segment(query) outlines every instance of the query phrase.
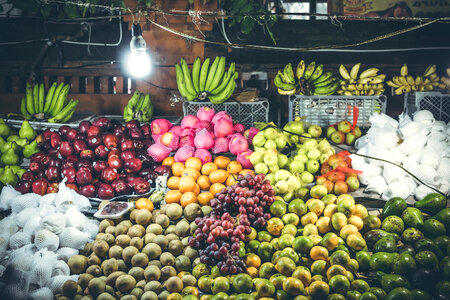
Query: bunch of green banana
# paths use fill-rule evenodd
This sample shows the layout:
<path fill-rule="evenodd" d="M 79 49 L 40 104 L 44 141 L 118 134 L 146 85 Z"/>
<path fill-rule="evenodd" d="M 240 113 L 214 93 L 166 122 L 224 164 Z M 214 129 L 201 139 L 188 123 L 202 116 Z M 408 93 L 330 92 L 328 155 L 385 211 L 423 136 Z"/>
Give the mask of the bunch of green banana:
<path fill-rule="evenodd" d="M 68 122 L 74 113 L 79 101 L 77 100 L 73 100 L 67 101 L 67 97 L 70 88 L 69 84 L 60 83 L 59 86 L 55 81 L 51 86 L 46 95 L 45 92 L 44 83 L 36 84 L 32 87 L 28 82 L 26 86 L 26 94 L 22 97 L 20 109 L 22 116 L 27 120 L 34 118 L 41 120 L 48 116 L 48 122 L 53 123 Z"/>
<path fill-rule="evenodd" d="M 381 95 L 385 90 L 384 86 L 385 74 L 378 74 L 379 70 L 378 68 L 369 68 L 358 74 L 360 69 L 361 63 L 356 63 L 351 69 L 349 73 L 345 66 L 341 64 L 339 68 L 339 72 L 342 78 L 340 81 L 340 89 L 336 92 L 340 95 L 351 96 L 355 95 L 358 96 L 364 96 Z"/>
<path fill-rule="evenodd" d="M 400 76 L 394 76 L 391 80 L 387 81 L 388 85 L 394 88 L 394 94 L 399 95 L 410 92 L 415 91 L 432 91 L 437 87 L 441 88 L 445 88 L 445 84 L 439 82 L 440 78 L 436 73 L 436 65 L 429 65 L 426 69 L 423 75 L 411 76 L 413 75 L 408 74 L 408 68 L 405 63 L 401 68 L 400 72 Z"/>
<path fill-rule="evenodd" d="M 282 73 L 280 69 L 274 79 L 274 83 L 278 89 L 278 93 L 284 95 L 300 94 L 301 95 L 330 95 L 334 94 L 339 85 L 337 80 L 331 72 L 323 72 L 323 65 L 316 66 L 316 62 L 312 62 L 307 66 L 302 59 L 297 66 L 295 75 L 291 64 L 286 65 Z"/>
<path fill-rule="evenodd" d="M 226 58 L 217 56 L 210 67 L 210 58 L 206 58 L 202 65 L 200 58 L 198 56 L 192 65 L 192 72 L 189 68 L 185 60 L 182 58 L 179 64 L 175 64 L 176 76 L 178 89 L 181 95 L 189 101 L 193 101 L 198 100 L 202 101 L 208 98 L 212 103 L 217 104 L 222 103 L 231 97 L 235 89 L 236 85 L 235 81 L 238 77 L 238 74 L 235 70 L 235 62 L 231 63 L 228 71 L 225 71 L 226 67 Z"/>
<path fill-rule="evenodd" d="M 126 123 L 132 120 L 136 120 L 140 122 L 148 122 L 152 117 L 154 108 L 149 94 L 140 93 L 137 89 L 128 102 L 124 109 L 123 118 Z"/>
<path fill-rule="evenodd" d="M 450 68 L 448 68 L 446 69 L 447 77 L 441 77 L 441 85 L 440 83 L 439 88 L 445 89 L 449 91 L 450 91 Z"/>

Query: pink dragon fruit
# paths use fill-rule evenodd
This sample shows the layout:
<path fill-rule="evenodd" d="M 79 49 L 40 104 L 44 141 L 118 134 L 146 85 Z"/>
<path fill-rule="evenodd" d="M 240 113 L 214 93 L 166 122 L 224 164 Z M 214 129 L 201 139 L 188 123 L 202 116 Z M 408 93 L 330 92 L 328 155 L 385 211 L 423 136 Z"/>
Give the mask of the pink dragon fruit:
<path fill-rule="evenodd" d="M 224 111 L 220 111 L 215 115 L 211 121 L 214 125 L 216 125 L 218 121 L 222 119 L 226 119 L 232 122 L 232 117 Z"/>
<path fill-rule="evenodd" d="M 214 142 L 214 147 L 212 151 L 215 154 L 228 152 L 228 139 L 224 137 L 219 137 L 221 138 L 216 138 Z"/>
<path fill-rule="evenodd" d="M 179 147 L 188 146 L 194 147 L 194 135 L 188 134 L 189 135 L 182 136 L 179 141 Z"/>
<path fill-rule="evenodd" d="M 179 136 L 172 132 L 165 132 L 161 137 L 160 142 L 167 147 L 173 150 L 177 149 L 178 148 L 179 140 Z"/>
<path fill-rule="evenodd" d="M 194 154 L 195 157 L 199 158 L 202 162 L 202 164 L 204 164 L 212 161 L 212 157 L 209 151 L 205 149 L 197 149 Z"/>
<path fill-rule="evenodd" d="M 219 120 L 214 125 L 214 135 L 217 137 L 225 137 L 229 135 L 233 134 L 233 126 L 232 121 L 229 120 L 225 118 L 223 118 Z"/>
<path fill-rule="evenodd" d="M 156 144 L 152 144 L 147 150 L 148 153 L 152 158 L 155 162 L 161 162 L 164 158 L 168 157 L 171 151 L 171 149 L 167 147 L 160 143 L 154 143 Z"/>
<path fill-rule="evenodd" d="M 194 147 L 188 146 L 184 146 L 180 148 L 179 148 L 175 154 L 175 156 L 174 157 L 176 162 L 183 162 L 183 163 L 190 157 L 194 156 Z"/>
<path fill-rule="evenodd" d="M 239 133 L 243 133 L 245 131 L 245 127 L 244 125 L 240 123 L 236 123 L 235 125 L 234 123 L 234 132 Z"/>
<path fill-rule="evenodd" d="M 156 135 L 160 135 L 166 133 L 172 127 L 172 123 L 165 119 L 155 119 L 151 124 L 151 128 L 152 134 Z"/>
<path fill-rule="evenodd" d="M 249 149 L 245 150 L 237 155 L 237 161 L 241 164 L 244 169 L 252 169 L 253 167 L 253 166 L 250 161 L 250 156 L 253 152 L 252 150 Z"/>
<path fill-rule="evenodd" d="M 169 131 L 174 133 L 175 134 L 179 136 L 181 135 L 181 126 L 177 125 L 175 126 L 173 126 Z"/>
<path fill-rule="evenodd" d="M 252 128 L 245 130 L 243 134 L 244 136 L 247 140 L 249 145 L 253 144 L 252 143 L 253 138 L 259 131 L 260 130 L 254 127 L 250 127 Z"/>
<path fill-rule="evenodd" d="M 210 132 L 205 129 L 202 129 L 202 130 L 196 133 L 194 140 L 194 144 L 197 149 L 211 149 L 214 145 L 214 137 L 213 133 Z"/>
<path fill-rule="evenodd" d="M 181 128 L 190 127 L 190 128 L 194 128 L 195 124 L 198 120 L 198 118 L 196 116 L 192 115 L 187 115 L 182 119 L 181 124 Z"/>
<path fill-rule="evenodd" d="M 197 118 L 203 121 L 211 122 L 211 121 L 214 116 L 215 111 L 214 108 L 205 107 L 201 107 L 197 112 Z"/>
<path fill-rule="evenodd" d="M 231 135 L 229 142 L 229 149 L 232 154 L 237 155 L 242 152 L 248 149 L 248 143 L 244 136 L 238 133 Z"/>

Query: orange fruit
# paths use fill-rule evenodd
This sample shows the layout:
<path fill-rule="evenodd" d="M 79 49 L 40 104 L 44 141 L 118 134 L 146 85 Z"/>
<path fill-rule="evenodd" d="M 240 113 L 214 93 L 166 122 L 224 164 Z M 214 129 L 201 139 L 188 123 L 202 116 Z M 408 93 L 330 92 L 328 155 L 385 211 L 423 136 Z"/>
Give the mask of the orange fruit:
<path fill-rule="evenodd" d="M 194 180 L 197 180 L 200 175 L 200 172 L 197 170 L 193 168 L 185 168 L 182 172 L 181 176 L 184 177 L 189 176 L 194 178 Z"/>
<path fill-rule="evenodd" d="M 179 203 L 181 198 L 182 194 L 179 190 L 170 190 L 166 193 L 165 198 L 166 203 Z"/>
<path fill-rule="evenodd" d="M 259 256 L 253 253 L 250 253 L 246 256 L 245 261 L 245 262 L 248 267 L 252 267 L 259 268 L 261 264 L 261 260 Z"/>
<path fill-rule="evenodd" d="M 171 167 L 175 162 L 175 161 L 174 157 L 168 156 L 170 157 L 166 157 L 162 162 L 162 165 L 169 166 Z"/>
<path fill-rule="evenodd" d="M 199 171 L 200 171 L 202 167 L 202 163 L 200 159 L 196 157 L 189 157 L 185 162 L 185 167 L 188 168 L 193 168 Z"/>
<path fill-rule="evenodd" d="M 218 167 L 215 163 L 211 162 L 207 162 L 209 163 L 204 164 L 201 169 L 201 173 L 208 176 L 211 172 L 217 170 L 218 168 Z"/>
<path fill-rule="evenodd" d="M 209 177 L 205 175 L 200 175 L 198 179 L 197 178 L 197 183 L 199 186 L 201 190 L 206 191 L 210 189 L 211 183 Z"/>
<path fill-rule="evenodd" d="M 219 169 L 221 170 L 217 170 L 210 173 L 209 178 L 212 184 L 213 183 L 224 183 L 229 175 L 227 171 L 223 170 Z"/>
<path fill-rule="evenodd" d="M 201 190 L 199 185 L 197 183 L 193 192 L 197 195 L 200 194 Z"/>
<path fill-rule="evenodd" d="M 259 277 L 258 276 L 258 269 L 254 267 L 248 267 L 246 270 L 248 275 L 249 275 L 253 278 Z"/>
<path fill-rule="evenodd" d="M 196 183 L 194 178 L 190 176 L 185 176 L 180 178 L 179 187 L 180 192 L 183 193 L 188 192 L 192 192 L 194 191 L 196 187 Z"/>
<path fill-rule="evenodd" d="M 237 174 L 243 169 L 241 164 L 237 161 L 231 161 L 227 166 L 227 171 L 232 174 Z"/>
<path fill-rule="evenodd" d="M 153 211 L 154 207 L 153 202 L 147 198 L 140 198 L 136 201 L 135 206 L 135 208 L 138 209 L 146 209 L 150 211 Z"/>
<path fill-rule="evenodd" d="M 184 192 L 180 199 L 180 205 L 181 203 L 182 207 L 186 207 L 189 204 L 193 203 L 197 203 L 197 195 L 193 192 Z"/>
<path fill-rule="evenodd" d="M 173 190 L 178 189 L 179 184 L 181 177 L 175 176 L 173 176 L 169 178 L 167 182 L 167 186 L 168 188 Z"/>
<path fill-rule="evenodd" d="M 236 183 L 237 182 L 236 180 L 236 176 L 238 175 L 229 174 L 231 175 L 228 175 L 227 179 L 225 184 L 227 185 L 225 186 L 230 186 Z"/>
<path fill-rule="evenodd" d="M 218 156 L 214 159 L 214 163 L 218 166 L 219 169 L 226 169 L 229 162 L 231 161 L 230 158 L 223 156 Z"/>
<path fill-rule="evenodd" d="M 254 171 L 249 169 L 242 169 L 239 173 L 239 174 L 244 176 L 248 173 L 252 174 L 250 175 L 255 175 Z"/>
<path fill-rule="evenodd" d="M 209 203 L 214 197 L 214 195 L 210 192 L 201 192 L 197 197 L 197 199 L 200 205 L 209 205 Z"/>
<path fill-rule="evenodd" d="M 212 184 L 209 190 L 209 193 L 210 191 L 213 195 L 217 195 L 215 194 L 219 192 L 224 188 L 225 188 L 227 187 L 223 184 L 219 183 L 216 183 Z"/>
<path fill-rule="evenodd" d="M 175 176 L 181 176 L 184 169 L 185 168 L 183 163 L 179 162 L 174 162 L 171 167 L 172 171 L 172 175 Z"/>

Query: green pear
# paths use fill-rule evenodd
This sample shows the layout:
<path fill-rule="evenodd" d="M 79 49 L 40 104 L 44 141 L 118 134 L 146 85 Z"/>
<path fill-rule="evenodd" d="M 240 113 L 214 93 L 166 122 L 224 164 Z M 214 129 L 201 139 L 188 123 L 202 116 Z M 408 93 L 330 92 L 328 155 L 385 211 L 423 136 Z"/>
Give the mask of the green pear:
<path fill-rule="evenodd" d="M 282 154 L 279 154 L 278 157 L 278 166 L 281 168 L 283 168 L 288 165 L 289 159 L 286 155 Z"/>
<path fill-rule="evenodd" d="M 291 134 L 290 139 L 294 144 L 298 144 L 299 142 L 299 137 L 296 135 L 292 135 Z"/>
<path fill-rule="evenodd" d="M 301 186 L 301 183 L 296 176 L 290 175 L 287 181 L 289 187 L 289 191 L 294 191 L 298 190 Z"/>
<path fill-rule="evenodd" d="M 38 145 L 37 141 L 35 139 L 34 141 L 24 147 L 23 151 L 23 155 L 27 158 L 29 158 L 34 154 L 38 152 L 39 152 Z"/>
<path fill-rule="evenodd" d="M 6 138 L 7 137 L 11 134 L 11 130 L 5 123 L 1 123 L 0 126 L 0 137 Z"/>
<path fill-rule="evenodd" d="M 278 157 L 275 153 L 271 152 L 266 152 L 264 155 L 264 156 L 263 160 L 266 165 L 270 167 L 271 166 L 278 166 Z"/>
<path fill-rule="evenodd" d="M 306 171 L 305 171 L 301 173 L 300 178 L 303 183 L 308 184 L 312 183 L 314 181 L 314 177 L 310 172 Z"/>
<path fill-rule="evenodd" d="M 302 161 L 298 160 L 293 160 L 289 165 L 289 169 L 291 173 L 302 173 L 304 171 L 305 167 L 304 163 Z"/>
<path fill-rule="evenodd" d="M 17 141 L 15 141 L 19 146 L 23 148 L 25 146 L 28 144 L 28 140 L 24 138 L 22 138 L 18 139 Z"/>
<path fill-rule="evenodd" d="M 324 164 L 328 159 L 331 155 L 329 154 L 324 154 L 326 153 L 322 154 L 321 154 L 319 158 L 319 162 L 322 164 Z"/>
<path fill-rule="evenodd" d="M 4 153 L 10 149 L 13 149 L 15 152 L 19 150 L 19 146 L 15 143 L 17 142 L 7 142 L 3 144 L 0 149 L 0 152 Z"/>
<path fill-rule="evenodd" d="M 287 131 L 291 131 L 291 124 L 294 122 L 288 122 L 285 126 L 284 124 L 283 130 Z"/>
<path fill-rule="evenodd" d="M 304 133 L 305 131 L 305 126 L 303 122 L 301 121 L 294 121 L 290 123 L 290 129 L 289 131 L 295 134 L 297 134 L 299 135 Z"/>
<path fill-rule="evenodd" d="M 302 144 L 297 150 L 296 154 L 298 155 L 299 154 L 304 154 L 306 155 L 309 149 L 305 148 Z"/>
<path fill-rule="evenodd" d="M 276 149 L 277 147 L 277 145 L 275 141 L 273 140 L 266 140 L 265 145 L 264 143 L 264 148 L 269 149 Z"/>
<path fill-rule="evenodd" d="M 259 174 L 267 174 L 269 172 L 269 168 L 268 167 L 265 163 L 261 162 L 257 164 L 254 167 L 256 173 Z"/>
<path fill-rule="evenodd" d="M 275 174 L 275 179 L 277 182 L 280 181 L 286 181 L 291 175 L 292 174 L 288 171 L 283 169 L 279 169 Z"/>
<path fill-rule="evenodd" d="M 266 139 L 267 140 L 275 140 L 279 135 L 279 134 L 275 128 L 270 127 L 263 130 L 264 136 Z"/>
<path fill-rule="evenodd" d="M 294 161 L 295 160 L 301 161 L 304 165 L 309 159 L 308 156 L 304 154 L 298 154 L 294 157 Z"/>
<path fill-rule="evenodd" d="M 309 188 L 307 188 L 303 183 L 301 188 L 297 190 L 296 196 L 301 199 L 304 199 L 309 198 Z"/>
<path fill-rule="evenodd" d="M 274 177 L 274 173 L 270 173 L 265 176 L 265 180 L 269 180 L 271 185 L 273 185 L 271 186 L 275 185 L 276 182 Z"/>
<path fill-rule="evenodd" d="M 282 197 L 285 202 L 289 202 L 294 199 L 295 195 L 295 192 L 289 192 L 285 193 Z"/>
<path fill-rule="evenodd" d="M 1 163 L 5 165 L 17 165 L 19 162 L 19 157 L 11 147 L 10 149 L 9 149 L 1 155 L 0 160 Z"/>
<path fill-rule="evenodd" d="M 331 146 L 329 142 L 327 141 L 329 140 L 324 139 L 322 140 L 318 143 L 317 147 L 321 153 L 325 153 L 329 151 L 331 148 Z"/>
<path fill-rule="evenodd" d="M 22 138 L 24 138 L 31 141 L 32 140 L 35 138 L 37 134 L 30 124 L 27 120 L 24 120 L 21 127 L 19 131 L 19 136 Z"/>
<path fill-rule="evenodd" d="M 303 143 L 303 147 L 307 149 L 311 149 L 316 147 L 318 143 L 315 139 L 310 139 L 308 140 Z"/>
<path fill-rule="evenodd" d="M 275 139 L 275 142 L 277 146 L 277 149 L 282 149 L 286 147 L 287 143 L 285 139 L 286 138 L 281 137 L 279 137 Z"/>
<path fill-rule="evenodd" d="M 0 149 L 6 142 L 0 135 Z"/>
<path fill-rule="evenodd" d="M 276 173 L 279 169 L 278 165 L 270 165 L 272 166 L 268 166 L 269 168 L 270 173 Z"/>
<path fill-rule="evenodd" d="M 266 141 L 265 136 L 264 138 L 264 133 L 260 131 L 254 136 L 252 142 L 253 146 L 258 147 L 263 147 Z"/>
<path fill-rule="evenodd" d="M 7 165 L 4 169 L 4 171 L 0 176 L 0 182 L 1 182 L 6 185 L 10 184 L 8 185 L 14 186 L 17 184 L 18 180 L 18 176 L 14 174 L 13 170 L 8 166 Z"/>
<path fill-rule="evenodd" d="M 303 143 L 308 140 L 311 140 L 311 135 L 308 133 L 303 133 L 302 136 L 299 137 L 300 144 L 301 143 Z"/>
<path fill-rule="evenodd" d="M 315 148 L 308 150 L 307 157 L 310 159 L 315 160 L 319 159 L 319 158 L 321 154 L 320 150 L 316 148 Z"/>
<path fill-rule="evenodd" d="M 11 135 L 7 137 L 6 141 L 9 142 L 13 142 L 14 140 L 14 142 L 20 139 L 21 138 L 17 135 Z"/>
<path fill-rule="evenodd" d="M 289 186 L 287 182 L 288 181 L 282 180 L 281 181 L 277 181 L 275 185 L 275 190 L 277 194 L 284 194 L 288 192 L 289 190 Z"/>
<path fill-rule="evenodd" d="M 260 151 L 255 151 L 250 155 L 249 159 L 253 166 L 256 166 L 257 164 L 262 162 L 264 158 L 264 152 Z"/>

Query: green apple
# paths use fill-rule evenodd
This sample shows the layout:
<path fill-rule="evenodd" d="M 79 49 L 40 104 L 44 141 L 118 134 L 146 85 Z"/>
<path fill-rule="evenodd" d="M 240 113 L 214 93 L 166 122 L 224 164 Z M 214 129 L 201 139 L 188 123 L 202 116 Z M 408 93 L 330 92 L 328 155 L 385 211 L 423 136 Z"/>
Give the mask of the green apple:
<path fill-rule="evenodd" d="M 307 149 L 311 149 L 316 147 L 318 143 L 315 139 L 309 139 L 303 143 L 303 147 Z"/>
<path fill-rule="evenodd" d="M 308 159 L 314 160 L 318 160 L 321 154 L 320 150 L 316 148 L 312 148 L 314 149 L 310 149 L 307 154 Z"/>
<path fill-rule="evenodd" d="M 255 166 L 259 163 L 263 162 L 264 156 L 264 152 L 260 151 L 256 151 L 251 154 L 249 159 L 253 166 Z"/>
<path fill-rule="evenodd" d="M 289 161 L 289 159 L 286 155 L 282 154 L 279 154 L 278 157 L 278 166 L 281 168 L 283 168 L 288 165 Z"/>
<path fill-rule="evenodd" d="M 265 163 L 261 162 L 257 164 L 254 167 L 256 173 L 259 174 L 267 174 L 269 172 L 269 168 L 268 167 Z"/>
<path fill-rule="evenodd" d="M 266 139 L 267 140 L 273 140 L 277 138 L 279 134 L 275 128 L 270 127 L 263 130 L 264 136 Z"/>
<path fill-rule="evenodd" d="M 291 175 L 292 174 L 288 171 L 283 169 L 279 169 L 275 174 L 275 179 L 277 182 L 280 181 L 286 181 Z"/>
<path fill-rule="evenodd" d="M 314 175 L 307 171 L 305 171 L 301 173 L 300 178 L 303 183 L 308 184 L 312 183 L 314 180 Z"/>
<path fill-rule="evenodd" d="M 318 143 L 317 147 L 321 153 L 325 153 L 329 151 L 331 148 L 331 146 L 329 142 L 327 141 L 329 140 L 324 139 L 322 140 Z"/>
<path fill-rule="evenodd" d="M 275 142 L 277 146 L 277 149 L 282 149 L 286 147 L 287 143 L 285 138 L 283 137 L 279 137 L 275 139 Z"/>
<path fill-rule="evenodd" d="M 309 188 L 308 188 L 304 186 L 303 186 L 298 190 L 297 191 L 296 196 L 301 199 L 304 199 L 309 198 Z"/>
<path fill-rule="evenodd" d="M 270 167 L 271 166 L 277 165 L 278 167 L 278 157 L 275 153 L 271 152 L 266 152 L 264 155 L 264 156 L 263 160 L 266 165 Z"/>
<path fill-rule="evenodd" d="M 327 189 L 324 185 L 317 184 L 310 189 L 310 194 L 312 198 L 320 199 L 321 198 L 328 194 Z"/>
<path fill-rule="evenodd" d="M 336 202 L 337 196 L 333 194 L 328 194 L 326 195 L 321 199 L 326 205 L 331 204 L 337 203 Z"/>
<path fill-rule="evenodd" d="M 348 145 L 353 145 L 356 139 L 356 136 L 351 132 L 350 132 L 346 134 L 346 139 L 345 143 Z"/>
<path fill-rule="evenodd" d="M 336 126 L 329 126 L 327 129 L 326 136 L 329 140 L 330 139 L 332 134 L 336 131 L 338 130 L 334 127 Z"/>
<path fill-rule="evenodd" d="M 319 158 L 319 162 L 322 164 L 324 164 L 331 155 L 327 153 L 323 153 L 325 154 L 321 154 Z"/>
<path fill-rule="evenodd" d="M 254 136 L 252 142 L 253 146 L 258 147 L 263 147 L 266 141 L 266 138 L 264 137 L 264 133 L 260 131 Z"/>
<path fill-rule="evenodd" d="M 294 191 L 298 190 L 301 186 L 301 182 L 300 181 L 296 176 L 292 175 L 288 178 L 287 182 L 289 187 L 289 191 Z"/>
<path fill-rule="evenodd" d="M 303 122 L 301 121 L 292 121 L 294 122 L 290 122 L 289 129 L 291 130 L 287 130 L 295 134 L 303 134 L 305 131 L 304 127 L 305 127 Z"/>
<path fill-rule="evenodd" d="M 343 133 L 349 133 L 351 130 L 352 125 L 349 121 L 345 120 L 343 120 L 338 123 L 338 131 L 342 132 Z"/>
<path fill-rule="evenodd" d="M 357 138 L 361 137 L 362 133 L 360 128 L 358 126 L 354 126 L 356 127 L 352 130 L 352 132 L 355 136 Z"/>
<path fill-rule="evenodd" d="M 303 133 L 305 134 L 301 134 L 303 135 L 299 137 L 300 143 L 303 143 L 307 140 L 311 140 L 311 135 L 308 133 Z"/>
<path fill-rule="evenodd" d="M 304 163 L 302 161 L 298 160 L 293 160 L 289 165 L 289 169 L 291 173 L 300 173 L 304 171 L 305 167 Z"/>
<path fill-rule="evenodd" d="M 322 133 L 322 130 L 320 126 L 318 125 L 311 125 L 308 129 L 308 133 L 313 137 L 320 137 Z"/>
<path fill-rule="evenodd" d="M 289 190 L 289 186 L 287 182 L 288 181 L 282 180 L 281 181 L 277 181 L 275 185 L 275 190 L 277 194 L 284 194 L 288 192 Z"/>
<path fill-rule="evenodd" d="M 313 160 L 311 159 L 306 162 L 306 167 L 307 171 L 313 174 L 314 174 L 318 171 L 320 167 L 320 163 L 316 160 Z"/>
<path fill-rule="evenodd" d="M 264 143 L 264 148 L 269 149 L 276 149 L 277 147 L 277 145 L 275 141 L 273 140 L 266 140 L 265 145 Z"/>
<path fill-rule="evenodd" d="M 303 154 L 297 154 L 294 158 L 294 160 L 298 160 L 302 162 L 304 165 L 308 160 L 308 159 L 307 155 Z"/>
<path fill-rule="evenodd" d="M 286 193 L 282 196 L 284 201 L 287 202 L 289 202 L 294 198 L 295 194 L 294 192 L 288 192 Z"/>
<path fill-rule="evenodd" d="M 276 182 L 274 176 L 274 174 L 272 173 L 270 173 L 265 176 L 265 180 L 269 180 L 271 185 L 273 185 L 271 186 L 275 185 Z"/>
<path fill-rule="evenodd" d="M 309 149 L 304 148 L 303 145 L 299 145 L 301 146 L 297 149 L 297 153 L 295 154 L 305 154 L 306 156 L 306 152 L 307 153 Z"/>
<path fill-rule="evenodd" d="M 345 140 L 345 134 L 340 131 L 336 131 L 332 134 L 331 135 L 331 140 L 336 144 L 343 144 Z"/>

